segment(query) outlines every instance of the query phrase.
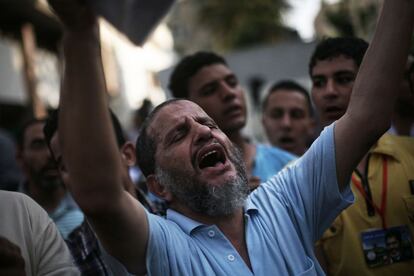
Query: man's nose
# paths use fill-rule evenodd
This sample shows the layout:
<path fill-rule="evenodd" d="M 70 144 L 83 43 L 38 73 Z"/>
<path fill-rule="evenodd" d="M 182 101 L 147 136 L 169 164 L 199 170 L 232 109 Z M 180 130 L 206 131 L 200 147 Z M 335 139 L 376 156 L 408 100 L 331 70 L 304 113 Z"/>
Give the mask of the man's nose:
<path fill-rule="evenodd" d="M 53 160 L 53 156 L 49 148 L 50 147 L 45 146 L 44 150 L 43 148 L 42 150 L 42 154 L 44 157 L 45 158 L 49 160 Z"/>
<path fill-rule="evenodd" d="M 220 94 L 222 99 L 226 101 L 227 100 L 231 99 L 235 97 L 237 93 L 237 91 L 236 87 L 229 86 L 225 81 L 222 81 L 220 84 Z"/>
<path fill-rule="evenodd" d="M 286 128 L 290 128 L 291 126 L 291 118 L 289 114 L 287 113 L 289 112 L 285 112 L 282 117 L 281 120 L 281 125 Z"/>
<path fill-rule="evenodd" d="M 336 97 L 338 94 L 337 87 L 334 79 L 330 78 L 327 81 L 326 85 L 325 90 L 324 96 L 327 97 Z"/>
<path fill-rule="evenodd" d="M 212 133 L 211 128 L 207 126 L 202 124 L 196 123 L 196 125 L 194 127 L 195 136 L 195 140 L 196 144 L 198 143 L 202 143 L 212 138 Z"/>

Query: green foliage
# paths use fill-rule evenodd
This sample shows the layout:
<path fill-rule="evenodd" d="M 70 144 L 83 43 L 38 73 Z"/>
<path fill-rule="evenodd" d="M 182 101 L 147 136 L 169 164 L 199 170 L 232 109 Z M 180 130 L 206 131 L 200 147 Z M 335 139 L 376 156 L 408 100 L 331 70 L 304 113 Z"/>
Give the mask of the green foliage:
<path fill-rule="evenodd" d="M 282 36 L 294 33 L 284 26 L 282 22 L 282 13 L 286 11 L 289 7 L 286 0 L 241 0 L 237 1 L 221 0 L 192 0 L 195 4 L 198 15 L 198 23 L 209 31 L 216 47 L 226 50 L 227 49 L 237 48 L 249 46 L 256 44 L 274 42 L 278 40 Z"/>
<path fill-rule="evenodd" d="M 380 3 L 375 1 L 367 5 L 358 5 L 358 1 L 343 0 L 340 2 L 332 5 L 326 9 L 324 15 L 329 26 L 334 29 L 336 36 L 356 36 L 365 39 L 369 41 L 374 31 L 379 11 Z M 412 54 L 414 52 L 414 34 L 411 49 Z"/>
<path fill-rule="evenodd" d="M 337 9 L 327 10 L 326 15 L 325 15 L 328 22 L 336 31 L 339 37 L 340 36 L 354 36 L 356 35 L 350 12 L 348 6 L 345 2 L 341 2 L 343 3 L 340 3 Z"/>

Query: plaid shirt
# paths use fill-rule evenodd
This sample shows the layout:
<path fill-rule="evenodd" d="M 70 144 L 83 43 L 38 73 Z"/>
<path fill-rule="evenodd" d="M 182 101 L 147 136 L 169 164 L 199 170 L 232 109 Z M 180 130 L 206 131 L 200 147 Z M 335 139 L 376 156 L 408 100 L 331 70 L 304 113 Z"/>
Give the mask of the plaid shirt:
<path fill-rule="evenodd" d="M 94 232 L 86 220 L 84 220 L 82 224 L 70 233 L 66 241 L 74 259 L 75 263 L 79 269 L 82 275 L 86 276 L 90 275 L 94 275 L 98 276 L 103 275 L 111 275 L 110 270 L 105 263 L 98 240 Z M 144 193 L 138 189 L 136 189 L 137 200 L 150 212 L 159 215 L 165 213 L 165 206 L 156 206 L 150 201 L 148 199 Z"/>
<path fill-rule="evenodd" d="M 66 241 L 74 259 L 75 263 L 79 269 L 82 275 L 109 275 L 108 270 L 102 258 L 101 251 L 99 247 L 98 241 L 95 234 L 85 219 L 82 224 L 74 230 L 71 233 Z"/>

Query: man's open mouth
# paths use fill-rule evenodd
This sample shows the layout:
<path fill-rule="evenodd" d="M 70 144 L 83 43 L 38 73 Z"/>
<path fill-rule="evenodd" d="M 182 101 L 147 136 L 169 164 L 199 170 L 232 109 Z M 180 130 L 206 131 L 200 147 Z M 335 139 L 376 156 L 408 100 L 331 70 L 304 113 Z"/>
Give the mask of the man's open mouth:
<path fill-rule="evenodd" d="M 224 151 L 218 144 L 210 146 L 209 146 L 199 152 L 197 160 L 197 164 L 200 170 L 207 168 L 213 167 L 224 164 L 226 161 L 226 157 Z"/>
<path fill-rule="evenodd" d="M 340 113 L 344 112 L 342 108 L 334 106 L 330 106 L 332 107 L 327 107 L 325 110 L 326 113 Z"/>
<path fill-rule="evenodd" d="M 294 141 L 294 139 L 290 137 L 281 137 L 279 140 L 280 143 L 285 144 L 293 143 Z"/>

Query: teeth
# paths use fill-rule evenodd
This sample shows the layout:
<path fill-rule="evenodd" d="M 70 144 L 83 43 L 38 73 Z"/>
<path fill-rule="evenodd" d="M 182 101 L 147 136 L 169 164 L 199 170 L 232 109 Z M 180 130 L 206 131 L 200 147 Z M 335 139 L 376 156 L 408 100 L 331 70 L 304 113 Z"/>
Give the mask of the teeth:
<path fill-rule="evenodd" d="M 215 149 L 214 151 L 211 151 L 205 154 L 202 158 L 203 159 L 212 154 L 215 154 L 216 153 Z"/>

